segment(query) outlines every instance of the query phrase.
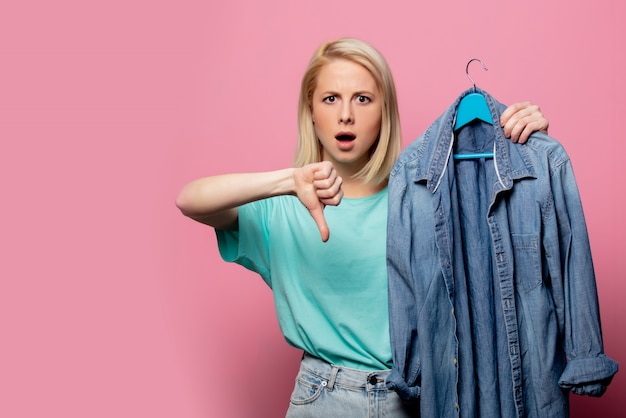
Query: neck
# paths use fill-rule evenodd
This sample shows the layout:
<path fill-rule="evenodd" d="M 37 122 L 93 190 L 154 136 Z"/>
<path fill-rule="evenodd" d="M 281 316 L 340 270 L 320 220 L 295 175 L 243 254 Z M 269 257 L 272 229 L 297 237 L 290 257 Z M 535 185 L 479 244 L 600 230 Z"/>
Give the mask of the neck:
<path fill-rule="evenodd" d="M 366 183 L 361 180 L 357 180 L 349 179 L 344 178 L 341 186 L 344 193 L 344 197 L 351 198 L 360 198 L 370 196 L 375 194 L 381 191 L 387 186 L 387 182 L 379 183 L 381 184 Z"/>

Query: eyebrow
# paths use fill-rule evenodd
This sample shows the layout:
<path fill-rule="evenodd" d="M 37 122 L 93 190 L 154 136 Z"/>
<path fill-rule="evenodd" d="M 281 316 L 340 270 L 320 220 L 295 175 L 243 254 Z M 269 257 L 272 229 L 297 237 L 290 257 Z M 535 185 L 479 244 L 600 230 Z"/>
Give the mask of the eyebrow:
<path fill-rule="evenodd" d="M 376 94 L 375 92 L 367 90 L 361 90 L 353 93 L 353 95 L 370 95 L 375 96 Z M 322 95 L 340 95 L 340 93 L 336 91 L 332 90 L 328 90 L 320 93 Z"/>

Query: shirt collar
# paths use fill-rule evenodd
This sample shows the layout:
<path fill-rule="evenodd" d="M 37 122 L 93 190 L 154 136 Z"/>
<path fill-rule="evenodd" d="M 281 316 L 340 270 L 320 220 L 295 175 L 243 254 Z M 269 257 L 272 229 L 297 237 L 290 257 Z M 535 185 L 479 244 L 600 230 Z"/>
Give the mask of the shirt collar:
<path fill-rule="evenodd" d="M 499 122 L 501 113 L 507 107 L 497 101 L 487 92 L 478 88 L 470 88 L 459 95 L 452 105 L 426 130 L 421 148 L 418 152 L 418 162 L 415 174 L 415 181 L 426 181 L 428 189 L 433 193 L 437 190 L 448 164 L 452 158 L 452 152 L 453 142 L 455 138 L 453 129 L 457 114 L 458 107 L 461 100 L 470 93 L 479 93 L 484 96 L 494 122 L 493 126 L 494 144 L 494 162 L 500 185 L 500 189 L 512 189 L 514 179 L 526 177 L 535 177 L 534 170 L 525 157 L 523 150 L 524 144 L 515 144 L 505 137 L 503 129 Z M 469 126 L 463 129 L 473 129 Z"/>

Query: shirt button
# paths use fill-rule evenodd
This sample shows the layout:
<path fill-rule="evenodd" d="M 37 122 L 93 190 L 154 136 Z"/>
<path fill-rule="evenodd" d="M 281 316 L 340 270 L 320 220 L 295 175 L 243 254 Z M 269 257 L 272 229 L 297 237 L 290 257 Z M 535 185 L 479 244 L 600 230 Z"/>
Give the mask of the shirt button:
<path fill-rule="evenodd" d="M 454 406 L 457 411 L 459 410 L 459 404 L 455 402 Z"/>
<path fill-rule="evenodd" d="M 453 363 L 456 367 L 457 363 L 457 359 L 455 357 L 453 360 Z"/>

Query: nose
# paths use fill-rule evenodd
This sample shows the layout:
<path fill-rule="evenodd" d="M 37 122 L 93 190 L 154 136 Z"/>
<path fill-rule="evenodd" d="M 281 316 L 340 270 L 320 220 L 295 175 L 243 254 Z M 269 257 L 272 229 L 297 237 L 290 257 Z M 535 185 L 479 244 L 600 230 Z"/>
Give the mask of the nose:
<path fill-rule="evenodd" d="M 340 113 L 340 117 L 339 122 L 345 124 L 349 124 L 353 122 L 354 120 L 351 104 L 348 102 L 349 103 L 344 103 L 341 107 Z"/>

